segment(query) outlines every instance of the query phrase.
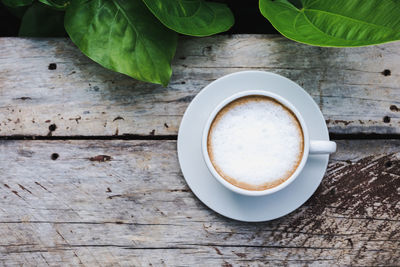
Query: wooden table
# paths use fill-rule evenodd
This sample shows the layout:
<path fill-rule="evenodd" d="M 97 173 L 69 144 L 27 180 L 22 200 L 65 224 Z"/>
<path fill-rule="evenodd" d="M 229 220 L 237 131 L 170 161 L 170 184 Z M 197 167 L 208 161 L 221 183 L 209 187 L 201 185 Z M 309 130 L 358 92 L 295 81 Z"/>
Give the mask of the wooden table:
<path fill-rule="evenodd" d="M 0 265 L 68 265 L 103 266 L 162 265 L 189 266 L 320 265 L 400 265 L 400 42 L 371 47 L 342 49 L 312 47 L 296 43 L 275 35 L 225 35 L 206 38 L 181 38 L 174 62 L 174 73 L 168 88 L 140 82 L 104 69 L 81 54 L 69 40 L 0 38 Z M 312 96 L 323 112 L 332 138 L 338 142 L 338 152 L 331 157 L 326 176 L 314 196 L 299 209 L 280 219 L 263 223 L 244 223 L 225 218 L 211 211 L 196 198 L 185 183 L 178 164 L 176 150 L 177 132 L 182 115 L 193 97 L 207 84 L 225 74 L 248 69 L 267 70 L 286 76 L 303 86 Z"/>

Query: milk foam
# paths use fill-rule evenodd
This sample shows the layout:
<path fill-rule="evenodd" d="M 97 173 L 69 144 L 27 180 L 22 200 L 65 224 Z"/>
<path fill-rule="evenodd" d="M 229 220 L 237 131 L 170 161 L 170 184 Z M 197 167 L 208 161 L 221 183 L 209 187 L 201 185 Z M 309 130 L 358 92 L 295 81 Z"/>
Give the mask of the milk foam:
<path fill-rule="evenodd" d="M 303 135 L 299 123 L 292 113 L 279 103 L 267 97 L 251 96 L 238 99 L 228 105 L 219 112 L 212 125 L 208 139 L 208 150 L 214 166 L 221 175 L 230 182 L 237 186 L 252 190 L 261 190 L 276 186 L 288 178 L 298 166 L 303 152 Z"/>

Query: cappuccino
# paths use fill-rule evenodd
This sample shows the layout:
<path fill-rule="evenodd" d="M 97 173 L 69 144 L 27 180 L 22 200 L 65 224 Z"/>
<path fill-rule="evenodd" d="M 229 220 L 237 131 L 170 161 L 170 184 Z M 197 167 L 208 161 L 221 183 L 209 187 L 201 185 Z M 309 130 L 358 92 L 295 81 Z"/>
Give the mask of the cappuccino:
<path fill-rule="evenodd" d="M 275 187 L 287 180 L 296 170 L 303 156 L 304 144 L 304 139 L 301 126 L 297 118 L 289 109 L 270 97 L 256 95 L 243 97 L 235 100 L 221 109 L 212 122 L 207 139 L 207 149 L 212 164 L 221 177 L 235 186 L 248 190 L 263 190 Z"/>

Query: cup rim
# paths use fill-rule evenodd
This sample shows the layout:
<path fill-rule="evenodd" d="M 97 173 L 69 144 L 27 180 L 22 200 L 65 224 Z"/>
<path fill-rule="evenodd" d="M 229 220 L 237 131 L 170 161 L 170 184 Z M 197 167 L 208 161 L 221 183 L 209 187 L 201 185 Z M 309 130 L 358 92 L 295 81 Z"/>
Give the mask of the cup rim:
<path fill-rule="evenodd" d="M 248 90 L 246 91 L 238 92 L 226 98 L 217 105 L 210 114 L 203 129 L 202 140 L 202 150 L 203 158 L 209 170 L 217 181 L 219 182 L 228 189 L 241 195 L 254 196 L 259 196 L 268 195 L 280 191 L 294 181 L 298 177 L 305 165 L 309 154 L 309 142 L 310 142 L 308 130 L 304 120 L 299 111 L 286 99 L 272 92 L 260 90 Z M 208 136 L 211 125 L 219 111 L 227 105 L 237 99 L 248 96 L 253 96 L 251 95 L 269 97 L 277 101 L 294 113 L 300 124 L 303 132 L 304 145 L 302 158 L 298 166 L 291 176 L 282 183 L 272 188 L 261 190 L 249 190 L 238 187 L 225 180 L 216 170 L 210 159 L 207 147 Z"/>

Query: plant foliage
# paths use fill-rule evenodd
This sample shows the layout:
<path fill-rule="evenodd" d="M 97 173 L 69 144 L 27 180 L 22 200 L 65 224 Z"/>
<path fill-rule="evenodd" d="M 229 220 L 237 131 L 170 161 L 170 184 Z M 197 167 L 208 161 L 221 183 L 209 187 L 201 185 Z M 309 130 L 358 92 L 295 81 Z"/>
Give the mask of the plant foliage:
<path fill-rule="evenodd" d="M 126 74 L 139 80 L 167 85 L 172 72 L 170 64 L 175 52 L 177 43 L 177 34 L 165 27 L 154 17 L 141 0 L 78 0 L 72 2 L 65 13 L 65 27 L 71 39 L 84 54 L 105 67 Z"/>
<path fill-rule="evenodd" d="M 396 0 L 301 0 L 294 1 L 282 0 L 260 0 L 259 5 L 261 12 L 281 34 L 292 40 L 312 45 L 321 46 L 347 47 L 371 45 L 393 41 L 400 39 L 400 1 Z"/>
<path fill-rule="evenodd" d="M 179 33 L 194 36 L 208 36 L 228 30 L 233 25 L 234 21 L 232 13 L 228 7 L 224 4 L 199 0 L 184 1 L 170 0 L 143 0 L 152 13 L 167 27 Z"/>

